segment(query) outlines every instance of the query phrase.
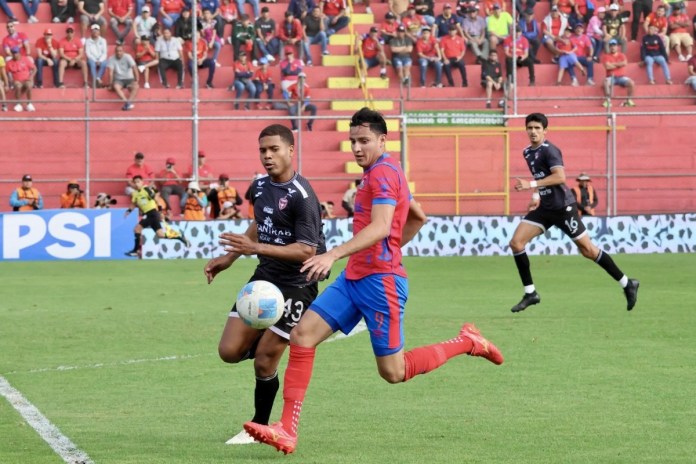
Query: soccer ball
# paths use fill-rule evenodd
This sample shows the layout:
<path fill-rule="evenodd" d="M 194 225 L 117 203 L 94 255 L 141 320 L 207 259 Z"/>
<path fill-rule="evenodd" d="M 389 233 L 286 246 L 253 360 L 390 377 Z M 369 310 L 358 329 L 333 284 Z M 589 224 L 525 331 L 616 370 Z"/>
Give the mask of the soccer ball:
<path fill-rule="evenodd" d="M 239 293 L 236 302 L 236 309 L 241 319 L 248 325 L 256 329 L 265 329 L 272 326 L 280 319 L 283 314 L 285 301 L 281 291 L 273 284 L 267 281 L 260 280 L 250 282 L 243 287 Z"/>

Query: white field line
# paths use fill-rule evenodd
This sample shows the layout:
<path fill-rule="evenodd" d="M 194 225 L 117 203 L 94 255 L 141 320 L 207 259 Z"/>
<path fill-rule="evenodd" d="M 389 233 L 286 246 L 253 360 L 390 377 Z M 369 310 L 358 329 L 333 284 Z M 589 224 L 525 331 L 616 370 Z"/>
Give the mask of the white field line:
<path fill-rule="evenodd" d="M 81 450 L 54 425 L 30 402 L 2 376 L 0 376 L 0 393 L 41 437 L 66 463 L 75 464 L 93 464 L 92 460 L 85 452 Z"/>
<path fill-rule="evenodd" d="M 196 354 L 192 355 L 174 355 L 155 358 L 135 359 L 120 361 L 109 363 L 98 363 L 86 365 L 63 365 L 54 367 L 40 368 L 23 371 L 12 371 L 4 373 L 3 375 L 24 374 L 30 374 L 48 372 L 55 372 L 79 370 L 90 369 L 97 369 L 101 368 L 144 363 L 150 363 L 168 361 L 176 361 L 196 358 L 210 355 L 212 354 Z M 345 339 L 364 331 L 367 329 L 365 324 L 362 320 L 348 335 L 339 332 L 332 337 L 326 340 L 326 342 L 331 342 Z"/>

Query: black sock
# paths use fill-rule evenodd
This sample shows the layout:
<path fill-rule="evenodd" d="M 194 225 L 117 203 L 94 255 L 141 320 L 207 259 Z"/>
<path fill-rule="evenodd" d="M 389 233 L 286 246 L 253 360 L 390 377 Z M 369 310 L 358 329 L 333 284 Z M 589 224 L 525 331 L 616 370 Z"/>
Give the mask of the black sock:
<path fill-rule="evenodd" d="M 133 250 L 135 251 L 139 251 L 141 247 L 141 234 L 137 233 L 135 233 L 134 236 L 134 246 Z"/>
<path fill-rule="evenodd" d="M 526 251 L 522 251 L 513 255 L 522 283 L 525 287 L 528 286 L 533 285 L 533 282 L 530 269 L 530 263 Z"/>
<path fill-rule="evenodd" d="M 263 378 L 256 377 L 256 385 L 254 394 L 255 404 L 255 414 L 252 420 L 252 422 L 264 425 L 268 425 L 274 401 L 280 385 L 277 373 L 276 371 L 271 377 Z"/>
<path fill-rule="evenodd" d="M 600 266 L 617 281 L 621 280 L 624 275 L 624 273 L 618 268 L 609 254 L 600 250 L 599 256 L 594 260 Z"/>

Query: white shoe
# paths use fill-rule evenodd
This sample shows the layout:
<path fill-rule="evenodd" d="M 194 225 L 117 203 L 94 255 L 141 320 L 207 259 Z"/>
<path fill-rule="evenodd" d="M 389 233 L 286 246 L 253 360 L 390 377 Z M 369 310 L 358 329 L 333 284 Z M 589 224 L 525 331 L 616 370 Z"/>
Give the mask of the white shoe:
<path fill-rule="evenodd" d="M 573 86 L 577 87 L 579 84 L 577 78 L 573 78 L 571 82 L 571 86 Z"/>
<path fill-rule="evenodd" d="M 685 57 L 685 61 L 689 61 L 692 57 L 692 55 L 690 54 Z"/>
<path fill-rule="evenodd" d="M 72 24 L 74 23 L 74 19 L 73 17 L 69 17 L 66 22 L 68 24 Z"/>
<path fill-rule="evenodd" d="M 149 89 L 150 87 L 150 86 L 149 82 L 145 82 L 143 86 L 145 89 Z"/>
<path fill-rule="evenodd" d="M 36 23 L 40 21 L 33 15 L 28 18 L 28 23 Z"/>
<path fill-rule="evenodd" d="M 225 442 L 226 445 L 245 445 L 249 444 L 260 443 L 257 441 L 244 430 L 243 430 L 236 435 Z"/>
<path fill-rule="evenodd" d="M 679 55 L 678 58 L 679 61 L 682 62 L 686 61 L 686 59 L 683 55 Z"/>
<path fill-rule="evenodd" d="M 268 54 L 267 53 L 266 58 L 270 64 L 270 62 L 272 62 L 276 61 L 275 60 L 274 56 L 270 54 Z"/>
<path fill-rule="evenodd" d="M 60 23 L 60 19 L 58 17 L 54 17 L 52 20 L 53 23 Z"/>
<path fill-rule="evenodd" d="M 16 104 L 14 107 L 14 111 L 17 112 L 22 112 L 24 110 L 21 104 Z"/>
<path fill-rule="evenodd" d="M 258 66 L 258 62 L 255 58 L 253 61 L 252 59 L 252 66 L 256 67 Z"/>
<path fill-rule="evenodd" d="M 37 111 L 36 110 L 32 103 L 28 103 L 25 107 L 26 111 L 31 112 Z"/>
<path fill-rule="evenodd" d="M 373 12 L 371 8 L 372 7 L 367 6 L 369 7 L 366 7 L 366 14 L 373 14 Z"/>

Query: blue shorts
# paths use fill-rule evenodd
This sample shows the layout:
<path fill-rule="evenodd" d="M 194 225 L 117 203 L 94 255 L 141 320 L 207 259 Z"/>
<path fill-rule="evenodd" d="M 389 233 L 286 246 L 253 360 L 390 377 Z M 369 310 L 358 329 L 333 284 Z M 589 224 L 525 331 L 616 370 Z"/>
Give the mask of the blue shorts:
<path fill-rule="evenodd" d="M 607 79 L 611 79 L 611 83 L 616 86 L 624 87 L 628 86 L 630 80 L 628 77 L 624 76 L 612 76 Z"/>
<path fill-rule="evenodd" d="M 364 58 L 365 64 L 367 69 L 378 66 L 380 63 L 379 64 L 379 60 L 377 57 L 373 57 L 371 58 Z"/>
<path fill-rule="evenodd" d="M 404 309 L 408 296 L 408 282 L 407 278 L 390 274 L 376 274 L 357 280 L 347 280 L 343 271 L 333 283 L 324 290 L 310 306 L 311 310 L 315 312 L 327 322 L 334 332 L 339 330 L 347 335 L 361 319 L 365 320 L 370 336 L 374 354 L 379 357 L 394 354 L 404 347 L 403 323 Z"/>
<path fill-rule="evenodd" d="M 398 69 L 399 68 L 406 66 L 410 66 L 412 65 L 412 61 L 411 57 L 406 57 L 392 56 L 392 63 L 394 67 Z"/>

